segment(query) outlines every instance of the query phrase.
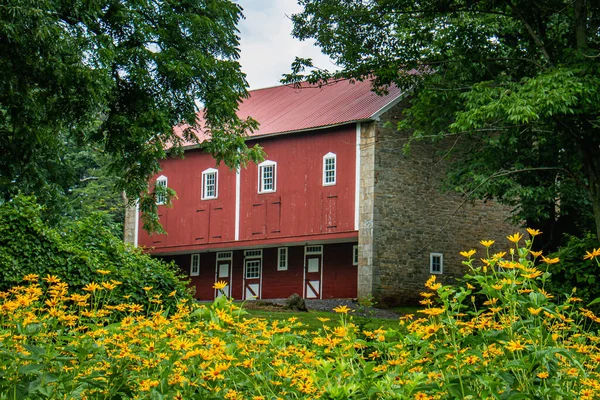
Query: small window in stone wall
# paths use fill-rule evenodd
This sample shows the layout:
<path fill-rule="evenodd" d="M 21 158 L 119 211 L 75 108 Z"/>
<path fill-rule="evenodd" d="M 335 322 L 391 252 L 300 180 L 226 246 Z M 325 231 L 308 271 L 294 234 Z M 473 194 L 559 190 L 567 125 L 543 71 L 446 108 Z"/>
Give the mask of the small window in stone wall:
<path fill-rule="evenodd" d="M 353 266 L 358 266 L 359 257 L 358 246 L 359 245 L 354 245 L 353 248 Z"/>
<path fill-rule="evenodd" d="M 443 272 L 443 254 L 441 253 L 430 253 L 430 273 L 433 274 L 442 274 Z"/>

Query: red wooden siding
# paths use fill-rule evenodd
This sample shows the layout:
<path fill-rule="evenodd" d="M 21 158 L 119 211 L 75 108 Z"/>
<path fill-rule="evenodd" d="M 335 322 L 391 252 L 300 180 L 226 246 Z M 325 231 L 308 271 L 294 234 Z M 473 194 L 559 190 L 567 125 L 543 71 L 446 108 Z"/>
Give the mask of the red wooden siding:
<path fill-rule="evenodd" d="M 160 221 L 168 235 L 155 235 L 149 236 L 140 226 L 138 243 L 143 246 L 157 248 L 170 248 L 174 246 L 190 246 L 233 241 L 235 232 L 235 188 L 236 172 L 229 169 L 223 165 L 216 167 L 214 159 L 210 156 L 199 151 L 187 151 L 184 159 L 168 159 L 161 162 L 162 170 L 160 174 L 168 177 L 168 187 L 173 188 L 177 193 L 177 198 L 173 199 L 171 208 L 164 205 L 158 205 Z M 218 168 L 218 199 L 201 200 L 202 172 L 209 168 Z"/>
<path fill-rule="evenodd" d="M 160 221 L 168 234 L 148 236 L 140 226 L 138 243 L 151 249 L 154 254 L 185 251 L 203 250 L 248 245 L 250 241 L 280 242 L 304 240 L 304 236 L 312 236 L 314 241 L 318 235 L 337 235 L 331 238 L 356 237 L 354 226 L 355 198 L 356 126 L 352 124 L 308 133 L 299 133 L 262 139 L 259 143 L 266 151 L 268 160 L 276 161 L 276 192 L 258 194 L 258 166 L 251 164 L 240 172 L 240 206 L 239 241 L 235 241 L 236 173 L 224 166 L 218 167 L 218 199 L 201 200 L 202 171 L 216 167 L 212 157 L 197 150 L 187 151 L 185 159 L 169 159 L 162 162 L 163 171 L 159 174 L 168 177 L 168 186 L 178 192 L 172 207 L 159 206 Z M 323 156 L 330 152 L 336 154 L 336 185 L 323 186 Z"/>
<path fill-rule="evenodd" d="M 277 270 L 278 258 L 278 247 L 263 249 L 262 257 L 261 282 L 261 299 L 287 298 L 294 293 L 302 295 L 305 282 L 305 246 L 289 246 L 288 251 L 288 269 L 283 271 Z M 322 277 L 319 289 L 322 298 L 355 298 L 357 294 L 357 267 L 352 265 L 353 257 L 353 247 L 356 243 L 323 244 L 322 265 Z M 200 253 L 200 276 L 191 277 L 191 286 L 195 287 L 195 297 L 200 300 L 214 300 L 215 292 L 212 287 L 216 279 L 216 252 Z M 243 299 L 244 264 L 245 258 L 243 250 L 233 251 L 232 270 L 230 278 L 230 295 L 237 300 Z M 189 276 L 191 259 L 191 254 L 164 257 L 168 261 L 174 260 L 180 267 L 185 274 Z"/>
<path fill-rule="evenodd" d="M 267 154 L 268 160 L 277 162 L 276 173 L 276 193 L 258 194 L 259 171 L 257 165 L 249 165 L 241 174 L 240 240 L 250 240 L 354 231 L 356 137 L 355 124 L 316 132 L 283 136 L 263 140 L 259 142 Z M 337 170 L 336 185 L 323 187 L 323 156 L 329 152 L 335 153 L 337 157 Z"/>

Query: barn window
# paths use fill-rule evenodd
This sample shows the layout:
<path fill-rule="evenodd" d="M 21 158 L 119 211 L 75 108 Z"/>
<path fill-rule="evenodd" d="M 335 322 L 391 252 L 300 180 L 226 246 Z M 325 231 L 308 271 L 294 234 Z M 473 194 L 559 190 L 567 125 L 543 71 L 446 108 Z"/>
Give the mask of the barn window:
<path fill-rule="evenodd" d="M 218 197 L 218 170 L 210 168 L 202 172 L 202 194 L 201 196 L 202 200 L 215 199 Z"/>
<path fill-rule="evenodd" d="M 353 265 L 356 266 L 358 265 L 358 256 L 359 254 L 358 249 L 358 245 L 354 245 L 353 248 Z"/>
<path fill-rule="evenodd" d="M 278 248 L 278 264 L 277 270 L 280 271 L 284 271 L 288 269 L 288 248 L 286 247 L 280 247 L 282 248 Z"/>
<path fill-rule="evenodd" d="M 191 257 L 190 276 L 198 276 L 200 271 L 200 254 L 192 254 Z"/>
<path fill-rule="evenodd" d="M 256 279 L 260 278 L 261 259 L 256 259 L 258 260 L 247 260 L 246 263 L 246 279 Z"/>
<path fill-rule="evenodd" d="M 155 187 L 160 187 L 165 189 L 169 186 L 167 184 L 168 180 L 166 176 L 162 175 L 156 179 Z M 156 193 L 156 204 L 158 205 L 162 205 L 166 203 L 166 194 L 165 192 L 161 190 L 160 192 Z"/>
<path fill-rule="evenodd" d="M 443 254 L 441 253 L 430 253 L 430 273 L 433 274 L 442 274 L 443 272 Z"/>
<path fill-rule="evenodd" d="M 336 184 L 336 154 L 330 152 L 326 154 L 323 158 L 323 186 L 330 186 Z"/>
<path fill-rule="evenodd" d="M 258 193 L 263 193 L 276 192 L 276 162 L 270 160 L 262 162 L 264 163 L 259 164 L 259 184 Z"/>

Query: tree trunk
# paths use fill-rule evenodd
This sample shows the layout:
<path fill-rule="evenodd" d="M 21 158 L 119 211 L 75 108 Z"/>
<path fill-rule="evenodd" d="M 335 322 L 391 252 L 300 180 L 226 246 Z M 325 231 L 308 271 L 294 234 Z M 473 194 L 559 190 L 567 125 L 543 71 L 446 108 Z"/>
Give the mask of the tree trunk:
<path fill-rule="evenodd" d="M 590 198 L 591 198 L 596 228 L 596 233 L 597 239 L 600 243 L 600 148 L 596 143 L 584 152 L 584 168 L 588 178 Z"/>

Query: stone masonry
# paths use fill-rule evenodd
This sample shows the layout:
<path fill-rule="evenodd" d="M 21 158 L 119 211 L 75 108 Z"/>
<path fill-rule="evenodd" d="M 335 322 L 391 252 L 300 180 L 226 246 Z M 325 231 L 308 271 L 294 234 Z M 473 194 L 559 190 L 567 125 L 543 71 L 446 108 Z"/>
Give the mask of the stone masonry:
<path fill-rule="evenodd" d="M 505 237 L 518 229 L 507 222 L 509 209 L 491 201 L 484 202 L 465 198 L 456 193 L 442 191 L 442 184 L 448 164 L 444 156 L 456 140 L 433 144 L 425 141 L 411 143 L 409 154 L 403 154 L 403 146 L 408 140 L 410 132 L 398 132 L 395 128 L 403 106 L 401 102 L 375 122 L 361 125 L 361 177 L 358 297 L 373 294 L 382 305 L 413 304 L 417 302 L 424 283 L 430 276 L 430 253 L 443 253 L 443 273 L 437 277 L 443 282 L 450 283 L 465 273 L 459 251 L 477 249 L 480 256 L 486 253 L 478 241 L 491 239 L 496 240 L 493 251 L 507 250 L 508 242 Z"/>

